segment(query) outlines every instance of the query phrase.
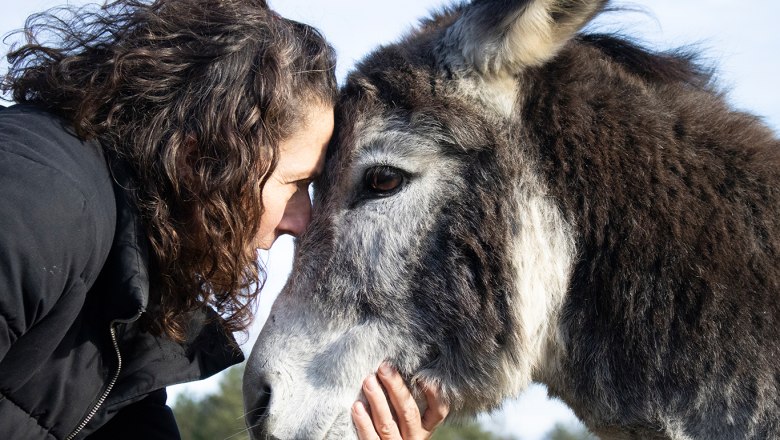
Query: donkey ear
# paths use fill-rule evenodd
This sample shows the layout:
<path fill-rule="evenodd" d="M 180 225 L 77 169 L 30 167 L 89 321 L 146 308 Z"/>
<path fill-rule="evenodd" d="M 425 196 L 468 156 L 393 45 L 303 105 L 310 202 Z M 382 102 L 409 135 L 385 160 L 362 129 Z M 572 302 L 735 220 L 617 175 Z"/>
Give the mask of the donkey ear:
<path fill-rule="evenodd" d="M 541 65 L 554 57 L 561 47 L 597 13 L 604 7 L 608 0 L 475 0 L 469 5 L 464 7 L 462 14 L 448 29 L 442 42 L 446 62 L 454 67 L 472 68 L 484 75 L 517 74 L 524 68 Z"/>

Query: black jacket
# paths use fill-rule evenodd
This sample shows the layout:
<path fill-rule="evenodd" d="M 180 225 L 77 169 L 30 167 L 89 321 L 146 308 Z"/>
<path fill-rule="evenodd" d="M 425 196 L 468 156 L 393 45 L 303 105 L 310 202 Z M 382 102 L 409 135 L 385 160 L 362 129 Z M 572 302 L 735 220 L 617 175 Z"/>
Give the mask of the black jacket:
<path fill-rule="evenodd" d="M 102 148 L 95 142 L 82 142 L 57 117 L 30 106 L 15 106 L 0 110 L 0 439 L 141 438 L 179 438 L 172 415 L 165 405 L 165 386 L 204 378 L 244 359 L 231 336 L 224 334 L 211 311 L 194 316 L 187 343 L 181 345 L 141 330 L 138 319 L 148 306 L 149 288 L 146 239 L 125 189 L 127 181 L 116 165 L 109 171 Z"/>

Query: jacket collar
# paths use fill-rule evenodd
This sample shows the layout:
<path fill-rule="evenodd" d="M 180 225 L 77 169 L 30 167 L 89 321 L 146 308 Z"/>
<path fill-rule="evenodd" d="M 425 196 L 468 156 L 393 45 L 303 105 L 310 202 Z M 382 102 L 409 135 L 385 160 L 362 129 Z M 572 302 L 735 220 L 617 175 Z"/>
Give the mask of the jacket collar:
<path fill-rule="evenodd" d="M 109 261 L 113 296 L 111 316 L 119 320 L 128 320 L 147 310 L 149 303 L 150 282 L 149 271 L 149 244 L 135 205 L 130 196 L 133 186 L 127 167 L 124 163 L 117 160 L 109 161 L 112 176 L 116 203 L 117 217 L 114 240 Z"/>

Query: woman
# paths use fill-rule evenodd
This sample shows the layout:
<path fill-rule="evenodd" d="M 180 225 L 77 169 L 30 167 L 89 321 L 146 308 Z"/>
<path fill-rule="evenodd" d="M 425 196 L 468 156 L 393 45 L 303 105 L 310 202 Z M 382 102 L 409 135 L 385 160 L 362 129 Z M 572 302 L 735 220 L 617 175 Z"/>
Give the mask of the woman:
<path fill-rule="evenodd" d="M 279 17 L 261 0 L 158 0 L 151 4 L 135 0 L 121 0 L 101 8 L 39 14 L 28 21 L 28 43 L 9 54 L 10 69 L 1 86 L 20 104 L 0 111 L 0 323 L 0 439 L 179 438 L 175 422 L 166 402 L 165 386 L 206 377 L 244 359 L 230 334 L 246 329 L 264 277 L 256 262 L 256 248 L 268 248 L 280 234 L 299 234 L 310 220 L 309 184 L 322 169 L 325 149 L 332 131 L 336 88 L 333 51 L 314 28 Z M 429 409 L 422 419 L 397 372 L 383 370 L 378 373 L 391 404 L 373 377 L 366 380 L 365 390 L 371 414 L 360 404 L 354 406 L 354 419 L 360 438 L 426 438 L 446 415 L 446 407 L 429 391 Z M 39 42 L 35 36 L 50 38 L 53 43 Z"/>

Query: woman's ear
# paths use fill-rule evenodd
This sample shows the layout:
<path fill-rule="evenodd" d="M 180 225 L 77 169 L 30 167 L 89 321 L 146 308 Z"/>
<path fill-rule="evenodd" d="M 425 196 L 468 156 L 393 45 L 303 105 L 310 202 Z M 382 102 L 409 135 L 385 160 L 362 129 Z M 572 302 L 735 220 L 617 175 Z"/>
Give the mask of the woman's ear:
<path fill-rule="evenodd" d="M 513 76 L 521 72 L 524 68 L 542 65 L 555 56 L 562 46 L 570 39 L 597 13 L 605 6 L 608 0 L 475 0 L 465 7 L 461 16 L 447 31 L 440 44 L 440 56 L 442 61 L 454 70 L 472 70 L 483 76 Z"/>

